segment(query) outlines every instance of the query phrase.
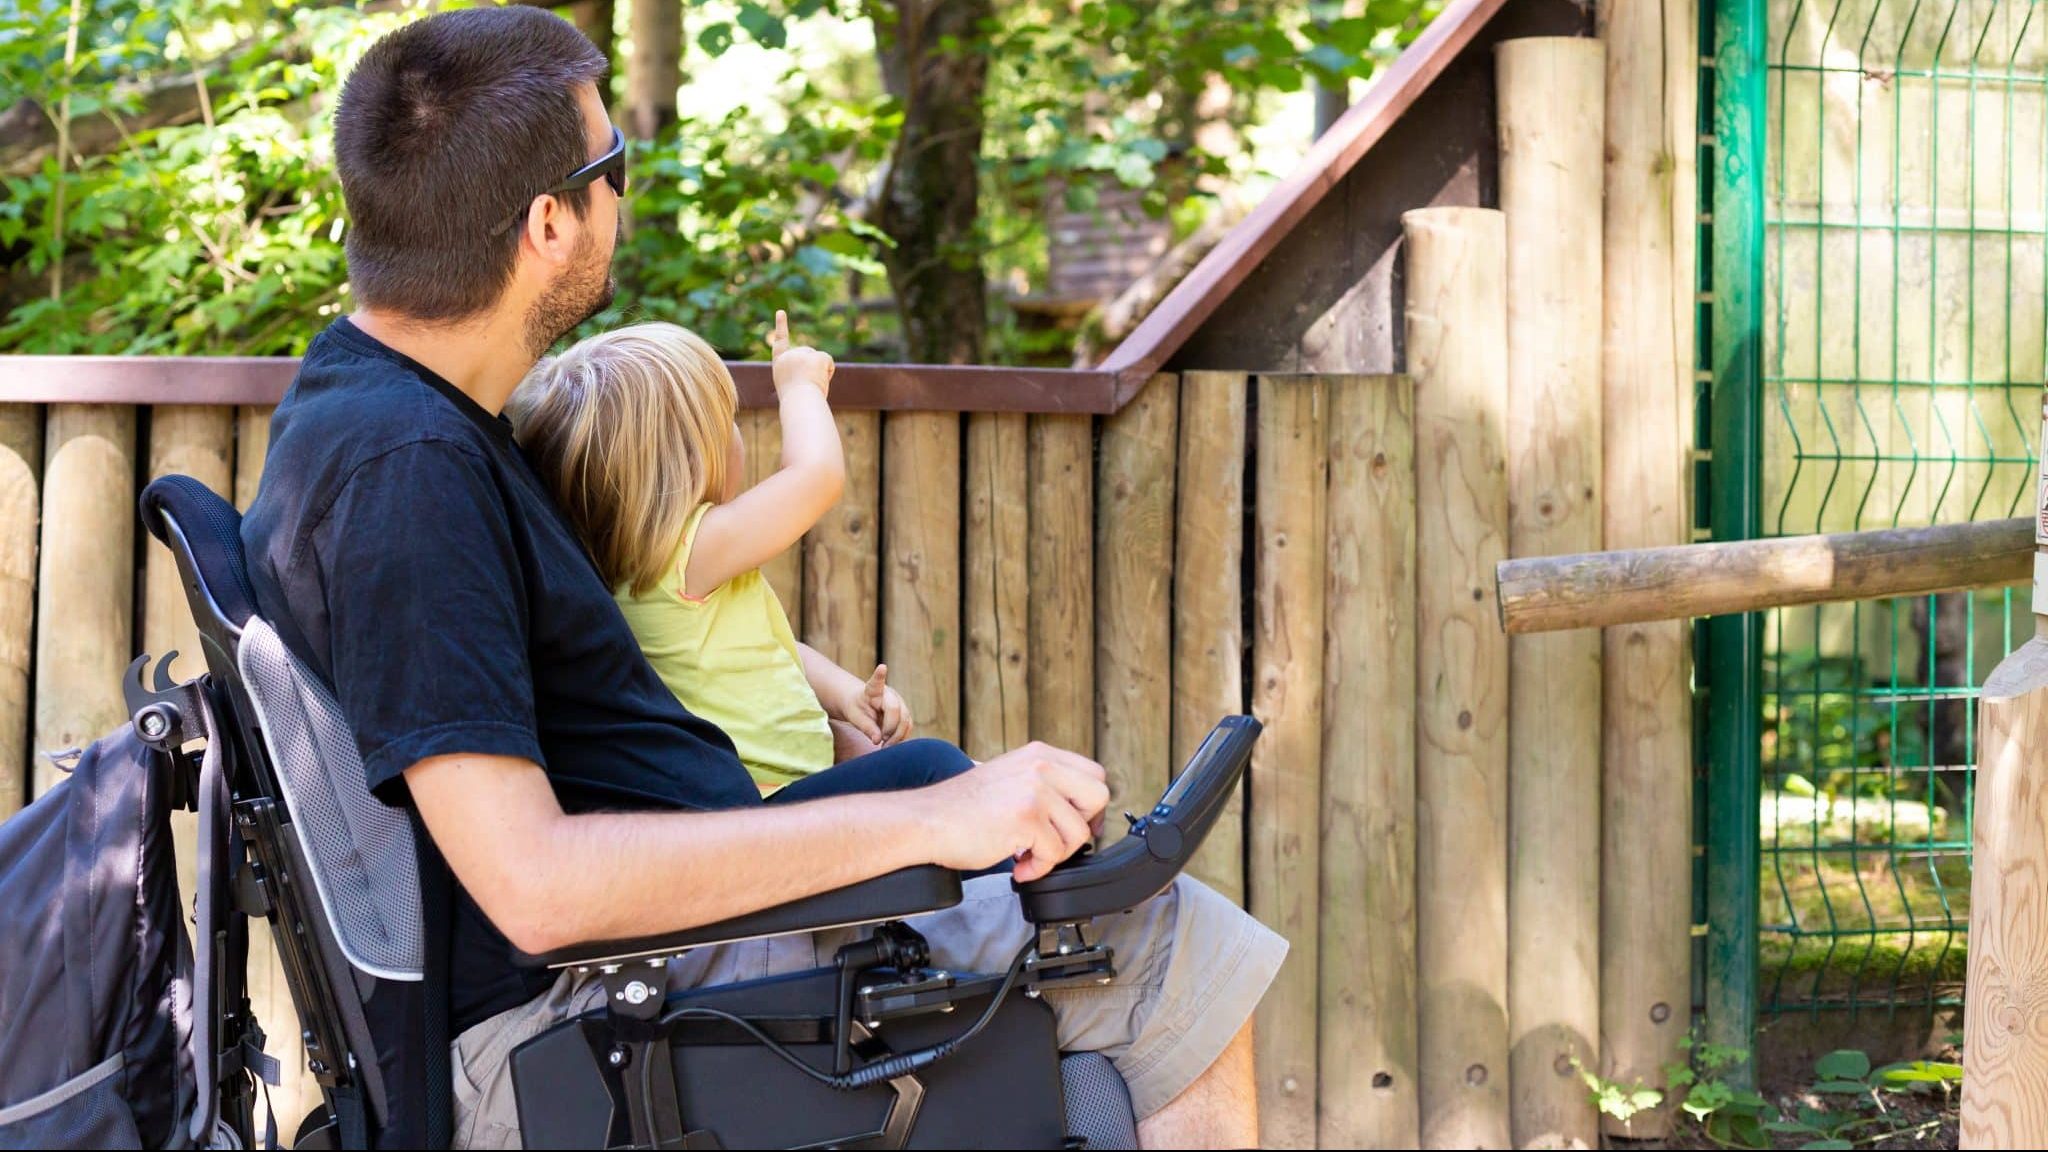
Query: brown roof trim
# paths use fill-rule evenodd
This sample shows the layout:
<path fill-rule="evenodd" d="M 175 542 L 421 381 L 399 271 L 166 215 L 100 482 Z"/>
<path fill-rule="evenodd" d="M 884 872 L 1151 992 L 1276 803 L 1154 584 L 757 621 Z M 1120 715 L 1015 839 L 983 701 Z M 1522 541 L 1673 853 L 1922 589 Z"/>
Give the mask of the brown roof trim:
<path fill-rule="evenodd" d="M 52 356 L 0 355 L 0 402 L 231 405 L 277 404 L 298 368 L 296 357 Z M 992 366 L 841 364 L 833 382 L 833 405 L 838 409 L 1071 413 L 1114 413 L 1116 379 L 1106 371 Z M 735 362 L 730 364 L 744 407 L 772 407 L 775 397 L 767 363 Z"/>
<path fill-rule="evenodd" d="M 1278 244 L 1369 151 L 1505 4 L 1506 0 L 1454 0 L 1371 86 L 1363 97 L 1317 140 L 1297 168 L 1215 247 L 1098 367 L 1117 377 L 1116 408 L 1125 405 Z"/>

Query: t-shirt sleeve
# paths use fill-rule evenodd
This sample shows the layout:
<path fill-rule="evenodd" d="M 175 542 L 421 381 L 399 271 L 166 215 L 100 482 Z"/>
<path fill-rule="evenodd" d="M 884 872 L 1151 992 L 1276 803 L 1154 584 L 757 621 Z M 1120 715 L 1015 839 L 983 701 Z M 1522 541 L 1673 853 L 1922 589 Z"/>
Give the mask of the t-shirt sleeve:
<path fill-rule="evenodd" d="M 358 741 L 370 790 L 388 803 L 405 803 L 404 770 L 428 757 L 459 753 L 519 756 L 541 764 L 530 666 L 526 594 L 508 506 L 487 464 L 471 450 L 450 442 L 428 441 L 402 446 L 357 468 L 309 540 L 322 577 L 335 694 Z"/>

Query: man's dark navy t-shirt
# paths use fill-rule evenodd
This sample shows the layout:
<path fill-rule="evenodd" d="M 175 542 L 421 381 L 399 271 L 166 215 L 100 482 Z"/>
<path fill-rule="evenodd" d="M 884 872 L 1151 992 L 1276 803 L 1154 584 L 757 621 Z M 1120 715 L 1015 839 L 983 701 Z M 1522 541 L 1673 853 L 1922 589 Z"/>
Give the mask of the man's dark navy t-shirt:
<path fill-rule="evenodd" d="M 357 738 L 372 792 L 391 804 L 407 802 L 402 772 L 422 759 L 451 752 L 519 756 L 542 765 L 565 811 L 726 808 L 759 804 L 759 795 L 722 731 L 685 711 L 645 660 L 594 565 L 514 441 L 510 425 L 416 362 L 382 345 L 342 318 L 314 340 L 272 422 L 272 439 L 258 496 L 244 519 L 242 533 L 258 607 L 294 653 L 331 684 Z M 451 1013 L 456 1031 L 532 998 L 548 985 L 548 973 L 516 964 L 511 947 L 465 895 L 460 898 L 451 951 Z"/>

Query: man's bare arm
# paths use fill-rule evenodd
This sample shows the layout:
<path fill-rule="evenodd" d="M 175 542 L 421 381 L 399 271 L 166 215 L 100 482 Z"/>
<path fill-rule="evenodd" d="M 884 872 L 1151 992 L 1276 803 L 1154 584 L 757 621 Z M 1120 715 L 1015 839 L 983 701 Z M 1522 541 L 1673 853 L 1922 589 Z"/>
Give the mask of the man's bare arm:
<path fill-rule="evenodd" d="M 518 949 L 537 954 L 577 943 L 678 931 L 761 910 L 925 862 L 976 870 L 1014 856 L 1018 879 L 1034 879 L 1077 850 L 1109 798 L 1102 768 L 1083 757 L 1034 744 L 929 788 L 718 812 L 564 814 L 541 768 L 526 759 L 455 754 L 423 760 L 407 770 L 404 777 L 433 841 L 482 910 Z"/>

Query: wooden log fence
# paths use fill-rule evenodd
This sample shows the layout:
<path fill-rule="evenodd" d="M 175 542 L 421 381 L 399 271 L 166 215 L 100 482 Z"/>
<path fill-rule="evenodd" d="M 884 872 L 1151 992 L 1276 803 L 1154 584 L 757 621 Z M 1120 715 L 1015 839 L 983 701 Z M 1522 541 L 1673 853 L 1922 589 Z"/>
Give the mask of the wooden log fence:
<path fill-rule="evenodd" d="M 1155 796 L 1219 715 L 1255 710 L 1266 722 L 1249 803 L 1237 805 L 1203 853 L 1199 871 L 1287 935 L 1294 949 L 1260 1036 L 1269 1142 L 1294 1146 L 1413 1142 L 1416 1125 L 1413 809 L 1415 516 L 1413 403 L 1406 377 L 1274 377 L 1197 373 L 1158 376 L 1117 416 L 847 412 L 840 417 L 850 476 L 843 501 L 775 571 L 794 625 L 807 642 L 855 669 L 884 658 L 927 734 L 967 740 L 983 755 L 1037 737 L 1099 755 L 1111 768 L 1120 806 L 1134 809 Z M 179 648 L 178 673 L 195 673 L 193 625 L 165 551 L 140 530 L 134 496 L 153 475 L 191 474 L 246 508 L 255 495 L 270 434 L 267 407 L 0 404 L 0 750 L 8 811 L 50 786 L 30 752 L 88 741 L 123 722 L 119 678 L 133 655 Z M 252 947 L 251 995 L 289 1074 L 278 1098 L 281 1117 L 311 1106 L 287 989 L 263 932 Z M 747 411 L 741 421 L 753 476 L 774 465 L 777 425 L 771 412 Z"/>

